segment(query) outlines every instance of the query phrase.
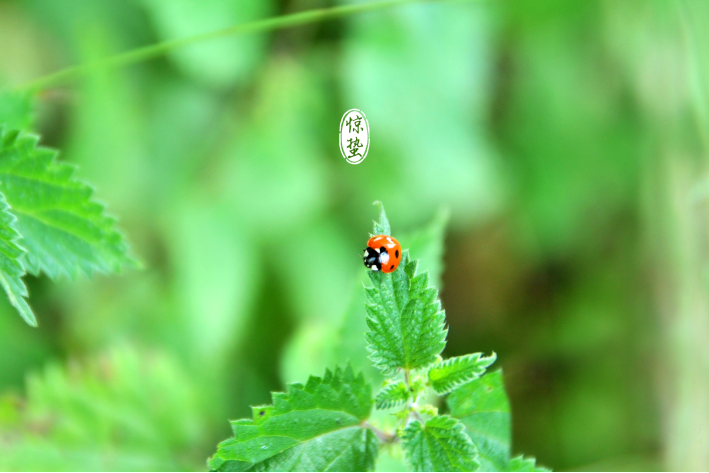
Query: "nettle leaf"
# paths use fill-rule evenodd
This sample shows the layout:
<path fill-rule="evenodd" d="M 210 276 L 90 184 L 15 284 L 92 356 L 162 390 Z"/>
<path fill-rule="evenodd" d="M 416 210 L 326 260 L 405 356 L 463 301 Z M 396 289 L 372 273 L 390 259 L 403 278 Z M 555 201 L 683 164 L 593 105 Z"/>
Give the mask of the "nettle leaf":
<path fill-rule="evenodd" d="M 534 458 L 530 457 L 525 458 L 525 457 L 521 455 L 510 460 L 508 467 L 506 471 L 513 472 L 547 472 L 552 471 L 540 466 L 536 466 L 536 461 Z"/>
<path fill-rule="evenodd" d="M 374 433 L 362 425 L 370 416 L 373 402 L 371 386 L 366 383 L 362 374 L 355 374 L 350 365 L 343 369 L 337 368 L 334 373 L 328 370 L 323 378 L 311 376 L 305 385 L 296 383 L 289 385 L 286 393 L 273 393 L 273 406 L 253 407 L 253 418 L 233 421 L 234 438 L 221 442 L 215 454 L 209 461 L 209 468 L 214 471 L 369 471 L 373 470 L 379 447 L 379 442 Z"/>
<path fill-rule="evenodd" d="M 428 372 L 429 381 L 436 392 L 440 394 L 446 394 L 452 391 L 458 387 L 483 375 L 487 367 L 494 363 L 497 355 L 493 352 L 492 356 L 486 357 L 481 353 L 477 353 L 451 358 L 438 363 L 431 367 Z"/>
<path fill-rule="evenodd" d="M 21 245 L 28 251 L 20 258 L 26 270 L 35 275 L 44 272 L 53 279 L 62 276 L 76 277 L 81 274 L 90 275 L 95 271 L 104 272 L 118 272 L 123 266 L 135 264 L 127 255 L 127 246 L 122 236 L 114 227 L 114 219 L 104 214 L 104 207 L 92 199 L 93 190 L 89 185 L 73 177 L 74 168 L 68 164 L 56 162 L 56 151 L 37 146 L 38 137 L 13 131 L 0 131 L 0 191 L 4 193 L 12 213 L 17 219 L 16 227 L 22 237 Z"/>
<path fill-rule="evenodd" d="M 458 420 L 448 416 L 435 416 L 423 424 L 418 420 L 410 423 L 406 428 L 401 438 L 407 461 L 414 471 L 476 471 L 479 467 L 476 448 L 466 433 L 465 428 Z"/>
<path fill-rule="evenodd" d="M 10 212 L 9 206 L 6 201 L 4 195 L 0 193 L 0 283 L 6 292 L 11 303 L 18 311 L 24 320 L 32 326 L 36 326 L 36 320 L 32 311 L 25 299 L 29 295 L 21 278 L 26 273 L 20 261 L 24 251 L 17 243 L 20 237 L 16 229 L 16 219 Z"/>
<path fill-rule="evenodd" d="M 408 251 L 404 249 L 400 264 L 396 271 L 387 274 L 370 270 L 368 274 L 373 286 L 365 288 L 367 317 L 367 324 L 370 330 L 365 336 L 373 363 L 387 377 L 394 376 L 399 369 L 411 370 L 424 367 L 434 362 L 445 346 L 447 331 L 445 327 L 445 313 L 442 309 L 437 290 L 428 286 L 428 271 L 416 275 L 417 261 L 410 261 Z M 374 232 L 389 230 L 389 224 L 382 205 L 379 225 L 375 223 Z"/>
<path fill-rule="evenodd" d="M 502 372 L 498 370 L 487 374 L 456 389 L 449 395 L 447 401 L 450 411 L 450 415 L 460 420 L 465 427 L 470 438 L 477 448 L 482 471 L 505 471 L 510 458 L 511 430 L 510 411 L 509 402 L 503 386 Z"/>
<path fill-rule="evenodd" d="M 389 384 L 383 387 L 376 397 L 376 409 L 387 409 L 401 406 L 410 400 L 412 397 L 411 391 L 404 382 L 399 381 L 395 383 Z"/>
<path fill-rule="evenodd" d="M 374 235 L 386 235 L 391 236 L 391 230 L 390 226 L 383 204 L 379 201 L 375 201 L 373 205 L 378 205 L 380 208 L 380 217 L 379 222 L 374 221 Z"/>

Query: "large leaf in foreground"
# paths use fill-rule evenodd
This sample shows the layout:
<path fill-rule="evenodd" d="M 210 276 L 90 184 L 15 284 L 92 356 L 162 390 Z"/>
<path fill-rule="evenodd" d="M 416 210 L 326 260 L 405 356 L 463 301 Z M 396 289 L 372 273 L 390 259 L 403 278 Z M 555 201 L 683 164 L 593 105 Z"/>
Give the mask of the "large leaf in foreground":
<path fill-rule="evenodd" d="M 92 199 L 93 188 L 73 177 L 74 168 L 68 164 L 56 162 L 56 151 L 37 146 L 37 137 L 16 132 L 0 130 L 0 188 L 17 219 L 16 227 L 22 237 L 21 244 L 27 251 L 21 258 L 25 269 L 34 274 L 44 272 L 51 277 L 68 276 L 73 278 L 81 274 L 90 275 L 95 271 L 106 272 L 119 271 L 123 266 L 132 262 L 127 256 L 127 247 L 122 236 L 114 227 L 114 219 L 104 214 L 104 207 Z"/>
<path fill-rule="evenodd" d="M 406 428 L 401 440 L 407 460 L 414 471 L 475 471 L 478 467 L 476 448 L 466 434 L 464 426 L 457 420 L 448 416 L 436 416 L 427 421 L 424 426 L 420 421 L 413 421 Z"/>
<path fill-rule="evenodd" d="M 16 219 L 9 211 L 9 207 L 4 196 L 0 192 L 0 283 L 7 294 L 11 303 L 18 311 L 22 317 L 28 324 L 36 326 L 36 319 L 25 299 L 29 295 L 21 277 L 26 273 L 19 259 L 25 251 L 17 245 L 17 241 L 20 236 L 15 227 Z"/>
<path fill-rule="evenodd" d="M 465 426 L 469 436 L 478 449 L 482 471 L 506 471 L 510 457 L 511 428 L 509 403 L 504 389 L 501 371 L 494 371 L 487 374 L 458 388 L 451 393 L 447 400 L 450 410 L 450 415 L 460 420 Z"/>
<path fill-rule="evenodd" d="M 234 437 L 219 444 L 217 451 L 208 463 L 212 471 L 372 471 L 378 450 L 378 440 L 372 431 L 362 425 L 369 416 L 373 405 L 371 386 L 366 383 L 362 374 L 355 375 L 350 365 L 345 370 L 337 368 L 334 373 L 328 370 L 323 378 L 311 376 L 305 385 L 296 383 L 289 385 L 286 393 L 273 393 L 273 406 L 253 407 L 253 419 L 245 419 L 232 422 Z"/>

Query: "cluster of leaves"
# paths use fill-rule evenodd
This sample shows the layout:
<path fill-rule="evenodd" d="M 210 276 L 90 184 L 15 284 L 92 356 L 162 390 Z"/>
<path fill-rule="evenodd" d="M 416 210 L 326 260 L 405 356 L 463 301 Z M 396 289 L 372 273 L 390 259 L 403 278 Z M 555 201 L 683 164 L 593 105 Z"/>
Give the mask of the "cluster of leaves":
<path fill-rule="evenodd" d="M 410 261 L 408 251 L 404 251 L 399 268 L 392 273 L 368 272 L 372 286 L 365 288 L 368 331 L 366 335 L 371 361 L 387 379 L 376 397 L 361 373 L 356 373 L 350 365 L 327 372 L 323 378 L 311 376 L 306 384 L 290 384 L 286 393 L 273 393 L 273 405 L 253 407 L 253 418 L 232 421 L 234 436 L 219 445 L 208 465 L 212 471 L 369 471 L 374 470 L 379 452 L 384 447 L 397 444 L 402 448 L 409 467 L 415 471 L 547 471 L 536 466 L 533 459 L 511 458 L 509 404 L 504 389 L 501 370 L 485 373 L 497 356 L 478 353 L 442 360 L 441 355 L 446 343 L 447 329 L 437 290 L 429 285 L 428 272 L 417 274 L 417 261 Z M 391 432 L 378 428 L 374 409 L 388 411 L 397 421 L 397 427 Z M 373 233 L 391 235 L 390 225 L 382 206 L 379 222 L 375 222 Z M 439 414 L 437 407 L 426 402 L 434 394 L 438 396 L 448 395 L 446 404 L 447 414 Z"/>
<path fill-rule="evenodd" d="M 26 300 L 28 293 L 22 278 L 27 272 L 36 275 L 43 273 L 54 279 L 65 277 L 75 278 L 80 275 L 90 275 L 96 272 L 118 272 L 123 266 L 135 264 L 127 255 L 127 246 L 122 236 L 114 227 L 114 219 L 105 214 L 104 207 L 92 199 L 93 188 L 74 177 L 74 168 L 69 164 L 56 161 L 56 151 L 37 146 L 38 137 L 9 127 L 24 121 L 17 117 L 29 113 L 29 106 L 15 106 L 0 110 L 0 282 L 10 301 L 27 323 L 36 326 L 36 319 Z M 12 102 L 8 98 L 4 103 Z M 20 99 L 15 101 L 24 104 Z"/>

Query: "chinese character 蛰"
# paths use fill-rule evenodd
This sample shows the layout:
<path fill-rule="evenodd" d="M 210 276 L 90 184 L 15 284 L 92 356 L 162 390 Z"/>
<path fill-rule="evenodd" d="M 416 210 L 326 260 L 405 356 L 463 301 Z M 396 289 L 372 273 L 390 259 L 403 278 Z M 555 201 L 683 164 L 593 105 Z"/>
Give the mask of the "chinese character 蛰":
<path fill-rule="evenodd" d="M 351 154 L 348 158 L 352 158 L 356 156 L 360 156 L 361 158 L 361 154 L 359 153 L 359 149 L 363 147 L 364 145 L 360 143 L 360 141 L 358 137 L 354 137 L 356 138 L 352 138 L 348 139 L 348 143 L 347 147 L 349 150 Z"/>

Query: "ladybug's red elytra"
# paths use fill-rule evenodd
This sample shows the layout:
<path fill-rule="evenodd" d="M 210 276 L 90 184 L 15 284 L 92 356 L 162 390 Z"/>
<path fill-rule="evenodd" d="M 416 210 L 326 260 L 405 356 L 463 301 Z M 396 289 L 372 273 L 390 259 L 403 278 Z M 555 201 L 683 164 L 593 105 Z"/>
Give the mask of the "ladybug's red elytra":
<path fill-rule="evenodd" d="M 390 273 L 395 271 L 401 261 L 402 253 L 400 243 L 394 238 L 387 235 L 375 235 L 370 238 L 367 243 L 367 248 L 364 249 L 363 259 L 365 266 L 374 271 L 381 271 L 384 273 Z"/>

